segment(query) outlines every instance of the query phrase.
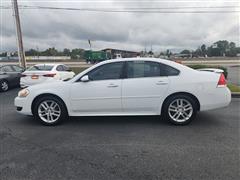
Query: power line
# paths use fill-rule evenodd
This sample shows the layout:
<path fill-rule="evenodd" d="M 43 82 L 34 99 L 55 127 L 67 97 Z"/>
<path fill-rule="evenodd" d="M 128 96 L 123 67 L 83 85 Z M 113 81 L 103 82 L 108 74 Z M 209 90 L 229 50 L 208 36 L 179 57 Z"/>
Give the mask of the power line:
<path fill-rule="evenodd" d="M 236 8 L 240 8 L 240 6 L 202 6 L 198 7 L 194 6 L 188 6 L 182 7 L 178 6 L 174 7 L 133 7 L 115 8 L 111 7 L 107 8 L 67 8 L 57 7 L 39 6 L 34 6 L 24 5 L 19 7 L 27 8 L 31 8 L 48 9 L 60 9 L 58 8 L 62 9 L 77 10 L 87 9 L 106 10 L 139 10 L 156 10 L 173 9 L 215 9 Z"/>
<path fill-rule="evenodd" d="M 128 7 L 120 9 L 118 8 L 70 8 L 42 6 L 33 6 L 23 5 L 18 7 L 21 9 L 37 9 L 50 10 L 79 11 L 95 12 L 112 13 L 235 13 L 240 12 L 240 10 L 232 10 L 228 8 L 240 8 L 240 6 L 221 6 L 201 7 L 154 7 L 156 8 L 147 7 L 143 8 L 139 7 L 133 7 L 128 8 Z M 9 7 L 5 6 L 0 6 L 1 9 L 10 9 Z M 203 10 L 184 10 L 184 11 L 180 9 L 205 9 Z M 209 9 L 218 9 L 216 10 L 207 10 Z M 223 9 L 227 9 L 229 10 L 221 10 Z"/>

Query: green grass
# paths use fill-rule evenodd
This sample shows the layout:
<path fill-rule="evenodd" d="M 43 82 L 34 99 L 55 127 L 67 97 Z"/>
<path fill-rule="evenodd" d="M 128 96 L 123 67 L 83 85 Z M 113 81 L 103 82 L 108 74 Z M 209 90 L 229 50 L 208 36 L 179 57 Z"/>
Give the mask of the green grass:
<path fill-rule="evenodd" d="M 86 67 L 73 67 L 69 68 L 74 72 L 76 73 L 74 74 L 78 74 L 84 70 L 88 68 Z"/>
<path fill-rule="evenodd" d="M 240 92 L 240 87 L 236 85 L 230 83 L 227 85 L 228 87 L 231 91 L 232 92 Z"/>

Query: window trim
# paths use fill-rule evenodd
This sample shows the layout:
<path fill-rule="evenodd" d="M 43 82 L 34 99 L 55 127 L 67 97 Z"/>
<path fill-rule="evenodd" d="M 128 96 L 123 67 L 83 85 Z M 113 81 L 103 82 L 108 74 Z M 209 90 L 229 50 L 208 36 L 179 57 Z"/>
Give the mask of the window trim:
<path fill-rule="evenodd" d="M 126 64 L 125 69 L 126 67 L 125 74 L 126 72 L 124 80 L 125 79 L 132 79 L 147 78 L 152 78 L 167 77 L 178 76 L 182 73 L 181 72 L 180 70 L 176 68 L 171 66 L 164 63 L 159 62 L 155 61 L 141 60 L 134 60 L 132 61 L 125 61 Z M 169 66 L 170 67 L 178 71 L 178 74 L 176 75 L 160 76 L 162 75 L 157 76 L 143 77 L 135 77 L 129 78 L 128 75 L 128 70 L 127 72 L 128 64 L 130 62 L 137 62 L 135 61 L 146 63 L 144 62 L 149 62 L 158 63 L 160 67 L 161 67 L 161 65 Z M 160 74 L 161 72 L 161 68 L 160 69 Z"/>
<path fill-rule="evenodd" d="M 124 72 L 126 62 L 124 61 L 116 61 L 118 62 L 113 62 L 107 63 L 100 65 L 93 69 L 87 72 L 78 78 L 75 82 L 82 82 L 81 79 L 83 77 L 87 75 L 93 71 L 105 65 L 107 65 L 115 63 L 123 63 L 122 68 L 121 66 L 120 77 L 117 79 L 110 79 L 96 80 L 88 80 L 92 82 L 101 81 L 114 80 L 118 80 L 123 79 L 125 73 Z"/>
<path fill-rule="evenodd" d="M 3 65 L 5 66 L 1 66 L 1 72 L 8 73 L 12 73 L 17 72 L 13 69 L 12 65 Z M 3 71 L 2 69 L 6 67 L 8 67 L 13 71 Z"/>

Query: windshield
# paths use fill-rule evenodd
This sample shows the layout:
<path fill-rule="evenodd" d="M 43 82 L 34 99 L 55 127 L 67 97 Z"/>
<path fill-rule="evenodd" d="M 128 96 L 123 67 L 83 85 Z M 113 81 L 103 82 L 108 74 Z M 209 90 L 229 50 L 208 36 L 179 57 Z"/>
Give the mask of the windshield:
<path fill-rule="evenodd" d="M 49 65 L 37 65 L 33 66 L 27 69 L 27 71 L 51 71 L 53 68 L 53 66 Z"/>

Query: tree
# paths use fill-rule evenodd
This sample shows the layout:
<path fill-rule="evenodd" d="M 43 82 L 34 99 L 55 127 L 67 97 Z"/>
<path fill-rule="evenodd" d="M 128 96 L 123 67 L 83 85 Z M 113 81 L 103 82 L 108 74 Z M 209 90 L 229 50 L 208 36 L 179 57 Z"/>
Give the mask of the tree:
<path fill-rule="evenodd" d="M 58 55 L 58 51 L 54 48 L 56 47 L 51 47 L 53 48 L 49 48 L 41 53 L 42 55 L 47 56 L 54 56 Z"/>
<path fill-rule="evenodd" d="M 25 55 L 28 56 L 37 56 L 38 55 L 38 51 L 35 50 L 35 49 L 31 49 L 27 51 L 25 51 Z"/>
<path fill-rule="evenodd" d="M 70 56 L 71 54 L 70 50 L 66 48 L 63 50 L 63 55 L 66 56 Z"/>
<path fill-rule="evenodd" d="M 7 52 L 2 52 L 1 54 L 0 52 L 0 57 L 6 57 L 7 56 Z"/>
<path fill-rule="evenodd" d="M 166 54 L 169 59 L 172 54 L 172 52 L 168 49 L 167 48 Z"/>
<path fill-rule="evenodd" d="M 204 44 L 199 48 L 201 49 L 201 53 L 203 53 L 200 55 L 205 56 L 207 52 L 206 47 L 206 45 Z"/>
<path fill-rule="evenodd" d="M 84 56 L 84 52 L 86 52 L 82 49 L 75 48 L 77 49 L 72 49 L 71 54 L 71 59 L 77 59 L 85 57 Z"/>
<path fill-rule="evenodd" d="M 183 50 L 183 51 L 179 53 L 181 54 L 191 54 L 191 51 L 187 50 Z"/>
<path fill-rule="evenodd" d="M 229 48 L 232 49 L 236 48 L 236 44 L 234 42 L 230 42 L 229 44 Z"/>

